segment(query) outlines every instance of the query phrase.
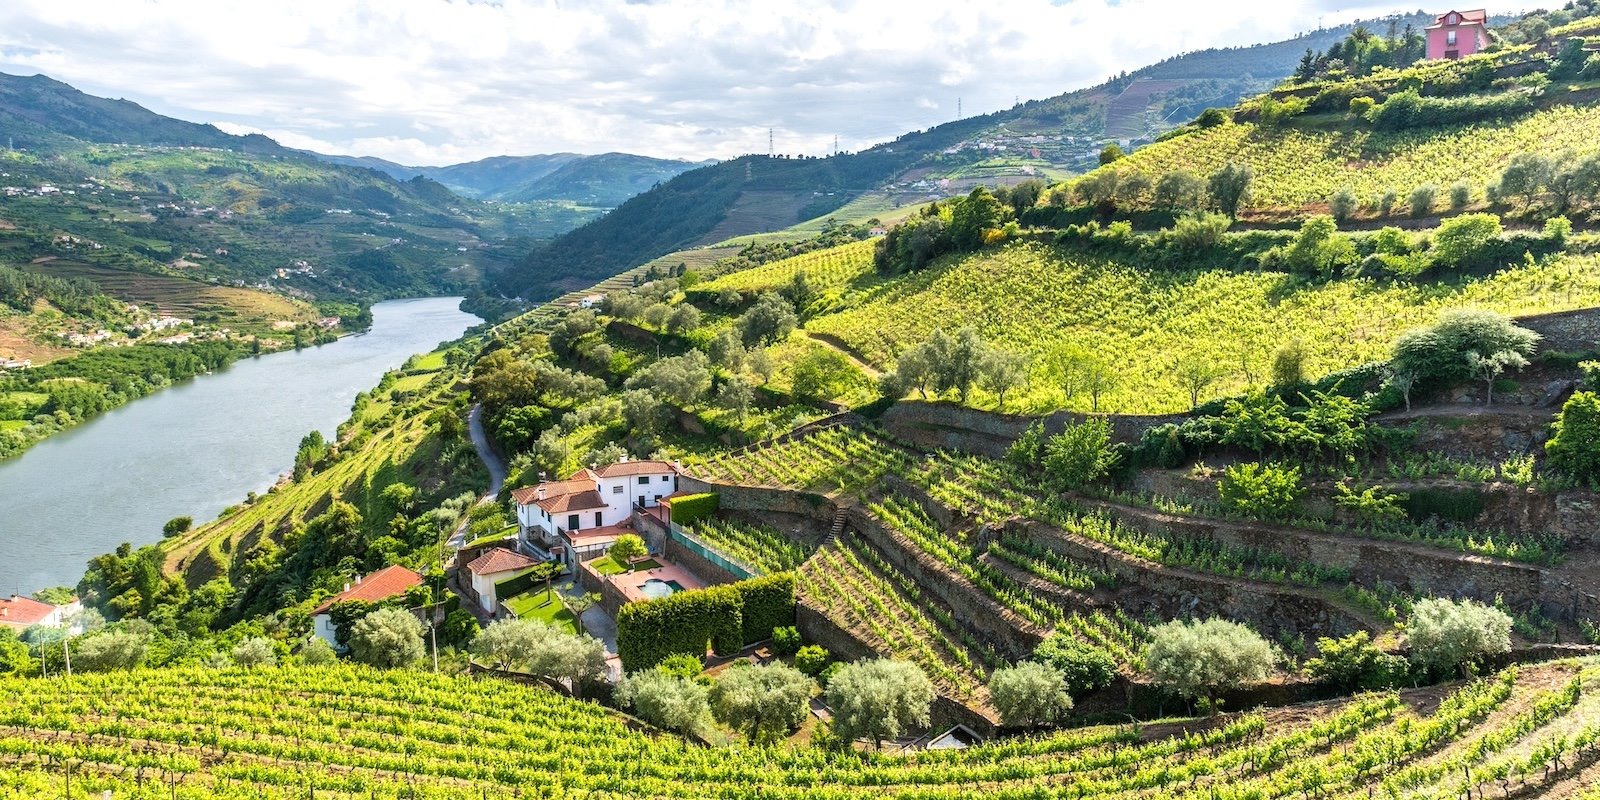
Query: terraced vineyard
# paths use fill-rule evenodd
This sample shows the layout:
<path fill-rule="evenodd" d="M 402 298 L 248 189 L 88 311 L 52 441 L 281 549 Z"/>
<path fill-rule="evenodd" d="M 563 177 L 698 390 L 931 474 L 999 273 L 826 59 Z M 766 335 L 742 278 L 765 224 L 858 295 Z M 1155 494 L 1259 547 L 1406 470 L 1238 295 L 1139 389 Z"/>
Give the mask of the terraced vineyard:
<path fill-rule="evenodd" d="M 721 553 L 745 565 L 766 573 L 796 569 L 810 556 L 811 550 L 769 526 L 747 524 L 730 520 L 706 519 L 689 526 L 689 532 Z"/>
<path fill-rule="evenodd" d="M 1097 405 L 1100 412 L 1159 413 L 1189 410 L 1189 397 L 1178 378 L 1177 365 L 1184 353 L 1205 354 L 1226 372 L 1201 397 L 1229 396 L 1266 381 L 1273 352 L 1294 337 L 1305 343 L 1305 372 L 1310 378 L 1384 357 L 1401 332 L 1432 321 L 1443 308 L 1475 306 L 1521 315 L 1600 305 L 1600 258 L 1571 255 L 1538 265 L 1508 268 L 1488 277 L 1420 285 L 1353 279 L 1311 285 L 1283 273 L 1214 271 L 1179 273 L 1138 270 L 1096 257 L 1038 244 L 1016 244 L 949 261 L 880 289 L 863 305 L 808 321 L 808 331 L 834 336 L 880 368 L 892 367 L 896 355 L 958 319 L 973 326 L 986 340 L 1033 358 L 1028 385 L 1008 396 L 1009 409 L 1039 412 L 1061 408 L 1089 411 L 1094 405 L 1087 391 L 1068 395 L 1056 370 L 1065 347 L 1098 353 L 1112 370 L 1111 384 Z M 973 402 L 994 406 L 993 396 L 977 391 Z"/>
<path fill-rule="evenodd" d="M 854 426 L 838 425 L 801 436 L 718 455 L 710 460 L 687 466 L 688 473 L 709 480 L 743 485 L 768 486 L 819 492 L 858 493 L 873 485 L 886 473 L 897 471 L 909 462 L 909 456 L 900 448 L 871 432 Z"/>
<path fill-rule="evenodd" d="M 62 797 L 72 795 L 148 799 L 179 797 L 269 800 L 296 798 L 629 797 L 692 798 L 961 798 L 981 794 L 1001 800 L 1030 797 L 1212 798 L 1581 796 L 1600 779 L 1595 664 L 1582 662 L 1510 670 L 1451 689 L 1365 695 L 1349 701 L 1145 728 L 1101 726 L 999 741 L 962 751 L 928 751 L 905 755 L 781 748 L 709 749 L 672 737 L 637 733 L 601 707 L 519 684 L 350 667 L 209 670 L 197 667 L 51 680 L 11 680 L 0 702 L 0 798 Z"/>
<path fill-rule="evenodd" d="M 869 239 L 823 250 L 813 251 L 720 277 L 697 288 L 697 292 L 714 294 L 730 289 L 748 295 L 779 288 L 789 283 L 797 273 L 804 272 L 808 283 L 816 290 L 826 290 L 845 286 L 873 272 L 873 249 L 876 241 Z"/>
<path fill-rule="evenodd" d="M 1521 152 L 1595 151 L 1597 145 L 1591 133 L 1600 123 L 1600 107 L 1562 105 L 1508 121 L 1391 133 L 1363 129 L 1323 130 L 1265 127 L 1247 123 L 1219 125 L 1150 145 L 1117 162 L 1115 169 L 1138 171 L 1154 177 L 1179 168 L 1204 176 L 1232 161 L 1250 165 L 1254 174 L 1251 208 L 1294 208 L 1325 202 L 1337 191 L 1348 186 L 1366 201 L 1392 188 L 1402 195 L 1423 184 L 1449 186 L 1462 179 L 1471 183 L 1478 198 L 1514 155 Z"/>

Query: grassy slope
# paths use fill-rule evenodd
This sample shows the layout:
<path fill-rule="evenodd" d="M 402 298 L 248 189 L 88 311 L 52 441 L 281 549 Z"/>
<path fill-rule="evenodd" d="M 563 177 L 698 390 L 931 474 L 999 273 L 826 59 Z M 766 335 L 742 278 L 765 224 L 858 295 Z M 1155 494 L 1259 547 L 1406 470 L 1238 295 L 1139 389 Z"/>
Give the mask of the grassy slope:
<path fill-rule="evenodd" d="M 1600 278 L 1594 257 L 1569 257 L 1546 266 L 1511 268 L 1487 277 L 1421 286 L 1353 280 L 1314 285 L 1274 272 L 1153 273 L 1044 245 L 1020 243 L 958 259 L 949 259 L 924 272 L 869 288 L 860 306 L 808 321 L 807 331 L 836 337 L 880 367 L 891 366 L 895 354 L 939 330 L 974 325 L 984 337 L 1035 357 L 1033 386 L 1025 405 L 1036 412 L 1056 407 L 1089 408 L 1087 395 L 1066 402 L 1045 375 L 1046 355 L 1068 341 L 1111 355 L 1118 375 L 1117 388 L 1101 401 L 1101 411 L 1148 413 L 1186 410 L 1189 402 L 1172 371 L 1175 360 L 1189 351 L 1213 358 L 1231 372 L 1207 391 L 1206 396 L 1228 395 L 1245 388 L 1245 360 L 1259 385 L 1275 348 L 1295 336 L 1307 343 L 1307 373 L 1320 375 L 1382 356 L 1401 331 L 1428 321 L 1443 307 L 1480 306 L 1516 315 L 1600 305 Z M 718 280 L 747 289 L 780 282 L 790 264 L 783 262 Z M 862 271 L 857 282 L 875 284 L 871 271 Z"/>

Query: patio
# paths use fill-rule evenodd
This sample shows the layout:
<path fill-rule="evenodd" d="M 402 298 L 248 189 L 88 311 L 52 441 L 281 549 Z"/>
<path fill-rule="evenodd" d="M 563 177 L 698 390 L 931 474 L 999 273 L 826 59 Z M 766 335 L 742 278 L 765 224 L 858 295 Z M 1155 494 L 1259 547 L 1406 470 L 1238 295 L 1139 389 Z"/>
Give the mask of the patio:
<path fill-rule="evenodd" d="M 654 568 L 618 574 L 609 577 L 610 582 L 617 587 L 628 603 L 653 599 L 680 591 L 705 588 L 704 582 L 685 568 L 665 561 L 658 556 L 653 560 L 661 565 Z"/>

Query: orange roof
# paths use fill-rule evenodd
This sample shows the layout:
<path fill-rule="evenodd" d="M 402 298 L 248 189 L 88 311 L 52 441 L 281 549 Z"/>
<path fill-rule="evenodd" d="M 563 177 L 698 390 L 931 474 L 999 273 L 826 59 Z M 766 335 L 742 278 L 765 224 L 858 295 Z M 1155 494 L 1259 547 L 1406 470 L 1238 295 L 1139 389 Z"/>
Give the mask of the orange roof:
<path fill-rule="evenodd" d="M 467 565 L 466 569 L 476 575 L 485 575 L 512 571 L 537 566 L 540 562 L 523 554 L 504 548 L 497 547 L 490 549 Z"/>
<path fill-rule="evenodd" d="M 1438 15 L 1433 25 L 1427 27 L 1439 27 L 1445 25 L 1446 18 L 1452 13 L 1459 15 L 1459 25 L 1470 25 L 1474 24 L 1487 25 L 1487 13 L 1485 9 L 1479 9 L 1470 11 L 1453 11 Z"/>
<path fill-rule="evenodd" d="M 537 505 L 553 514 L 577 511 L 604 509 L 609 507 L 597 490 L 590 490 L 574 494 L 568 494 L 536 501 Z"/>
<path fill-rule="evenodd" d="M 423 578 L 417 573 L 398 565 L 392 565 L 358 580 L 356 584 L 325 601 L 313 611 L 313 615 L 325 613 L 336 603 L 350 601 L 378 602 L 395 596 L 423 583 Z"/>
<path fill-rule="evenodd" d="M 631 528 L 620 525 L 614 525 L 571 531 L 565 531 L 563 535 L 575 547 L 584 547 L 609 544 L 624 534 L 635 533 Z"/>
<path fill-rule="evenodd" d="M 560 496 L 595 490 L 596 486 L 592 480 L 580 480 L 575 478 L 564 481 L 546 482 L 530 487 L 523 487 L 512 491 L 512 498 L 518 505 L 528 505 L 544 502 L 539 499 L 539 490 L 544 489 L 544 501 L 548 501 Z"/>
<path fill-rule="evenodd" d="M 42 622 L 56 610 L 56 606 L 19 595 L 14 595 L 8 600 L 0 599 L 0 624 L 24 628 Z"/>
<path fill-rule="evenodd" d="M 627 460 L 599 466 L 591 470 L 587 468 L 574 473 L 573 478 L 587 474 L 604 478 L 615 477 L 623 477 L 648 474 L 677 473 L 677 467 L 670 462 L 655 460 Z"/>

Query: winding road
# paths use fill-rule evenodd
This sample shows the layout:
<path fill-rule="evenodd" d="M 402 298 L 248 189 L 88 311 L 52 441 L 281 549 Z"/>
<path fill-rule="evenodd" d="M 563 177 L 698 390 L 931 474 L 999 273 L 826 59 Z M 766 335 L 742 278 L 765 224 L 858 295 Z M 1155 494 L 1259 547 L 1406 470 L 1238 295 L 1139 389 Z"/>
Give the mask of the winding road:
<path fill-rule="evenodd" d="M 481 404 L 474 404 L 468 415 L 469 434 L 479 457 L 485 466 L 490 476 L 489 486 L 485 494 L 480 497 L 479 504 L 494 502 L 501 490 L 507 477 L 507 468 L 504 462 L 491 446 L 483 426 Z M 452 553 L 463 545 L 465 532 L 469 521 L 465 516 L 447 542 Z"/>

